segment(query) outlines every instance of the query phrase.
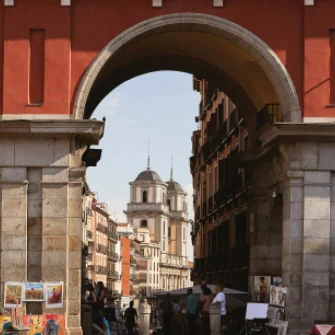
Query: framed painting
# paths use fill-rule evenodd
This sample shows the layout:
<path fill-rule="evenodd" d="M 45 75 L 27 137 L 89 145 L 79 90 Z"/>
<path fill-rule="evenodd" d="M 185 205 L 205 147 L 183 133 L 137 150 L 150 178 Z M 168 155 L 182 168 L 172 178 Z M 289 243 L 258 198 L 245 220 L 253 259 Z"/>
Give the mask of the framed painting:
<path fill-rule="evenodd" d="M 280 321 L 278 325 L 278 330 L 277 335 L 287 335 L 288 325 L 288 321 Z"/>
<path fill-rule="evenodd" d="M 280 322 L 284 321 L 284 308 L 279 307 L 275 306 L 270 306 L 268 310 L 268 323 L 274 325 L 278 325 Z"/>
<path fill-rule="evenodd" d="M 274 305 L 282 307 L 285 307 L 286 292 L 286 288 L 274 286 L 272 285 L 270 289 L 270 305 Z"/>
<path fill-rule="evenodd" d="M 63 282 L 50 282 L 44 284 L 45 290 L 46 308 L 62 308 L 63 306 Z"/>
<path fill-rule="evenodd" d="M 23 283 L 19 282 L 11 282 L 7 281 L 9 282 L 5 282 L 4 297 L 4 308 L 9 308 L 22 307 L 23 297 Z"/>
<path fill-rule="evenodd" d="M 39 282 L 34 283 L 34 282 L 28 283 L 30 282 L 28 282 L 24 284 L 24 301 L 44 301 L 44 287 L 43 283 Z"/>
<path fill-rule="evenodd" d="M 253 292 L 252 297 L 253 295 L 253 301 L 256 301 L 260 303 L 269 303 L 269 297 L 271 282 L 271 276 L 255 276 L 253 281 Z"/>
<path fill-rule="evenodd" d="M 46 314 L 45 317 L 45 333 L 48 334 L 61 335 L 65 335 L 65 315 Z"/>

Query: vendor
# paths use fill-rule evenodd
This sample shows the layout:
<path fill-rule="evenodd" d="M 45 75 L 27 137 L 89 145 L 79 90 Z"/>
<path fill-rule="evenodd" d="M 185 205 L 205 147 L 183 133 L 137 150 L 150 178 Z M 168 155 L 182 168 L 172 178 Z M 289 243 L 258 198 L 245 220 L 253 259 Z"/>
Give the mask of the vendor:
<path fill-rule="evenodd" d="M 224 285 L 220 284 L 219 284 L 217 285 L 216 286 L 216 295 L 212 303 L 213 304 L 220 304 L 221 326 L 226 326 L 226 298 L 224 292 Z"/>

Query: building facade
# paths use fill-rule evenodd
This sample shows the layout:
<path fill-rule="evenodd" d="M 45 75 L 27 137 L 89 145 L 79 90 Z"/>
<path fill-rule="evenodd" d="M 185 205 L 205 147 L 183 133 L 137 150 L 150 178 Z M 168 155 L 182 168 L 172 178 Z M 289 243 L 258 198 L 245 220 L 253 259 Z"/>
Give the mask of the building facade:
<path fill-rule="evenodd" d="M 121 267 L 122 271 L 121 284 L 121 306 L 127 305 L 128 306 L 134 295 L 134 271 L 134 267 L 136 267 L 136 264 L 134 256 L 134 242 L 135 236 L 132 227 L 126 223 L 120 223 L 117 228 L 117 231 L 120 237 L 121 259 Z"/>
<path fill-rule="evenodd" d="M 188 229 L 188 221 L 186 201 L 186 194 L 178 183 L 173 180 L 172 170 L 169 182 L 163 182 L 157 173 L 150 169 L 150 162 L 148 159 L 148 166 L 147 170 L 141 172 L 134 181 L 130 183 L 130 201 L 125 212 L 129 225 L 133 227 L 137 239 L 140 243 L 141 255 L 147 258 L 145 266 L 142 259 L 141 268 L 147 267 L 148 271 L 145 279 L 142 273 L 141 291 L 149 292 L 149 288 L 170 290 L 184 287 L 187 281 L 188 275 L 187 239 Z"/>
<path fill-rule="evenodd" d="M 85 181 L 83 189 L 83 248 L 82 267 L 84 282 L 90 281 L 95 283 L 102 281 L 107 289 L 107 296 L 108 304 L 112 304 L 112 302 L 120 297 L 121 292 L 120 243 L 119 236 L 117 232 L 117 222 L 108 212 L 108 207 L 106 203 L 97 201 L 95 194 L 91 192 Z"/>
<path fill-rule="evenodd" d="M 194 78 L 194 87 L 201 95 L 199 115 L 195 120 L 200 123 L 200 129 L 194 132 L 192 138 L 192 156 L 190 160 L 194 191 L 194 204 L 195 218 L 192 230 L 192 238 L 194 245 L 194 280 L 199 284 L 203 278 L 209 282 L 224 282 L 227 287 L 248 291 L 249 255 L 249 226 L 248 215 L 249 177 L 247 168 L 236 165 L 236 153 L 247 152 L 249 143 L 248 133 L 244 125 L 244 120 L 236 107 L 226 95 L 210 85 L 207 81 Z"/>

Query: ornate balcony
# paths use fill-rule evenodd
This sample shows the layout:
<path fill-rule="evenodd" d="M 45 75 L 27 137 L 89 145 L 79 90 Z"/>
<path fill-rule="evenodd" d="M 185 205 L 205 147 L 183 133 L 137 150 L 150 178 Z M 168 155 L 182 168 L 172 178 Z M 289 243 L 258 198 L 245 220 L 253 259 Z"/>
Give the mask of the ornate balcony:
<path fill-rule="evenodd" d="M 95 269 L 95 271 L 97 274 L 106 275 L 107 273 L 107 267 L 103 266 L 97 265 Z"/>
<path fill-rule="evenodd" d="M 96 251 L 103 254 L 107 255 L 108 253 L 108 247 L 98 243 L 97 245 L 96 243 Z"/>
<path fill-rule="evenodd" d="M 120 278 L 120 274 L 116 271 L 112 270 L 108 270 L 107 273 L 107 277 L 112 279 L 117 280 Z"/>
<path fill-rule="evenodd" d="M 112 251 L 108 250 L 108 257 L 116 262 L 119 261 L 119 255 L 116 253 Z"/>
<path fill-rule="evenodd" d="M 274 123 L 275 122 L 282 122 L 282 117 L 281 108 L 280 104 L 266 104 L 257 114 L 257 130 L 260 130 L 266 126 L 268 126 Z"/>
<path fill-rule="evenodd" d="M 170 211 L 170 218 L 184 219 L 187 220 L 187 216 L 184 211 L 180 212 L 182 211 Z"/>
<path fill-rule="evenodd" d="M 161 254 L 160 260 L 161 266 L 170 266 L 183 267 L 187 267 L 187 258 L 171 254 Z"/>
<path fill-rule="evenodd" d="M 127 212 L 147 211 L 149 212 L 168 213 L 169 211 L 168 205 L 161 203 L 162 204 L 148 203 L 132 203 L 127 205 Z"/>
<path fill-rule="evenodd" d="M 108 233 L 108 237 L 109 239 L 114 241 L 117 242 L 119 241 L 119 235 L 117 233 L 109 231 Z"/>
<path fill-rule="evenodd" d="M 103 223 L 98 223 L 96 227 L 96 230 L 102 232 L 102 233 L 107 235 L 108 233 L 108 227 L 102 224 Z"/>

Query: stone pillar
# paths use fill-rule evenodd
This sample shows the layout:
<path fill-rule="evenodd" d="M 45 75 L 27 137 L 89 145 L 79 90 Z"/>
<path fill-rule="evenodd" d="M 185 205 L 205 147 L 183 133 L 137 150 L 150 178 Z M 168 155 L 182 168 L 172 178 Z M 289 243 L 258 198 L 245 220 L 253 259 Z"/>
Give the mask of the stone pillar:
<path fill-rule="evenodd" d="M 220 335 L 221 333 L 221 318 L 220 311 L 221 313 L 221 308 L 220 304 L 212 304 L 210 307 L 209 311 L 210 325 L 211 335 Z"/>
<path fill-rule="evenodd" d="M 287 162 L 287 179 L 283 184 L 283 280 L 288 289 L 286 300 L 285 318 L 289 323 L 289 334 L 296 334 L 309 333 L 313 324 L 314 320 L 327 320 L 331 317 L 330 312 L 330 304 L 332 276 L 332 266 L 330 256 L 331 252 L 331 229 L 332 175 L 335 165 L 331 162 L 335 154 L 334 144 L 307 142 L 298 142 L 281 146 L 281 150 Z"/>
<path fill-rule="evenodd" d="M 66 314 L 66 335 L 82 335 L 80 323 L 81 282 L 82 196 L 81 189 L 83 176 L 86 170 L 82 166 L 82 155 L 88 144 L 97 144 L 103 132 L 103 123 L 89 120 L 41 120 L 37 121 L 0 121 L 0 146 L 1 150 L 0 165 L 0 174 L 1 266 L 1 281 L 64 281 L 64 308 L 48 309 L 48 313 Z M 27 303 L 27 312 L 32 313 L 44 313 L 44 303 Z"/>
<path fill-rule="evenodd" d="M 303 248 L 303 272 L 302 295 L 303 299 L 302 314 L 302 332 L 306 333 L 310 331 L 311 327 L 310 320 L 323 319 L 328 320 L 330 316 L 329 313 L 329 305 L 330 263 L 330 227 L 331 201 L 330 197 L 331 175 L 331 171 L 306 171 L 304 178 L 304 214 L 303 235 L 304 239 Z M 331 156 L 335 154 L 335 150 L 332 151 Z M 318 153 L 322 156 L 322 151 Z"/>
<path fill-rule="evenodd" d="M 273 198 L 272 194 L 278 180 L 273 168 L 273 163 L 263 164 L 253 168 L 252 178 L 253 192 L 248 211 L 250 223 L 250 253 L 249 276 L 256 276 L 265 275 L 272 276 L 277 276 L 281 274 L 282 250 L 282 206 L 281 197 Z"/>
<path fill-rule="evenodd" d="M 303 180 L 304 174 L 300 171 L 289 171 L 287 174 L 287 179 L 283 184 L 283 245 L 282 276 L 284 285 L 288 287 L 288 292 L 286 298 L 285 319 L 289 321 L 290 329 L 290 334 L 296 333 L 300 333 L 301 326 L 302 292 L 302 282 L 303 270 L 302 266 L 303 252 Z"/>
<path fill-rule="evenodd" d="M 144 299 L 144 301 L 140 306 L 140 334 L 143 335 L 149 335 L 150 333 L 150 322 L 151 306 L 148 304 L 146 299 Z"/>
<path fill-rule="evenodd" d="M 27 174 L 27 169 L 24 167 L 15 167 L 15 148 L 14 139 L 0 139 L 0 145 L 1 149 L 0 160 L 0 209 L 1 249 L 0 253 L 1 263 L 1 282 L 10 281 L 23 281 L 27 280 L 27 192 L 28 187 Z"/>

